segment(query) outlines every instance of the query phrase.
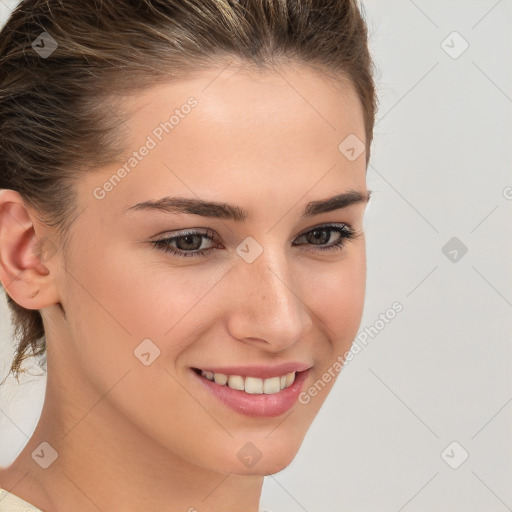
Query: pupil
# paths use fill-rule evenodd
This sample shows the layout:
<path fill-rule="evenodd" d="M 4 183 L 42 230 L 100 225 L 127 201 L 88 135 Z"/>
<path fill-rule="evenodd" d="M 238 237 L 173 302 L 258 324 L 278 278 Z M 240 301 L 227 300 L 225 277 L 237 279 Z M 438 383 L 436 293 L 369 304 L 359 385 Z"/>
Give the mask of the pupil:
<path fill-rule="evenodd" d="M 185 250 L 188 249 L 197 249 L 200 245 L 200 237 L 197 235 L 186 235 L 180 239 L 185 242 L 184 244 L 180 244 L 180 242 L 178 239 L 178 245 L 181 245 L 183 246 L 178 248 Z M 199 246 L 195 247 L 193 247 L 193 239 L 199 239 Z M 189 246 L 192 245 L 192 247 Z"/>
<path fill-rule="evenodd" d="M 329 237 L 326 230 L 315 230 L 310 234 L 312 234 L 315 240 L 319 241 L 319 240 L 325 243 L 328 239 Z M 326 238 L 327 235 L 327 240 Z"/>

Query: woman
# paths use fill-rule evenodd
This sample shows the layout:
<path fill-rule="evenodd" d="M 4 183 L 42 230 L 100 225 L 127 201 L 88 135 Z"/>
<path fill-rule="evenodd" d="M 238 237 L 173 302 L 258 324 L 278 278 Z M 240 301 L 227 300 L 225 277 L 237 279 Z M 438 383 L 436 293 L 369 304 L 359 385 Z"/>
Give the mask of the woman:
<path fill-rule="evenodd" d="M 0 276 L 15 323 L 18 347 L 11 371 L 18 376 L 23 360 L 31 354 L 47 354 L 47 385 L 42 414 L 32 437 L 13 463 L 0 471 L 0 509 L 85 512 L 101 510 L 257 511 L 264 477 L 289 466 L 335 381 L 359 327 L 364 299 L 366 266 L 363 218 L 369 195 L 366 178 L 376 106 L 366 27 L 356 0 L 317 1 L 309 0 L 104 0 L 87 6 L 77 0 L 22 1 L 2 30 L 0 52 L 1 171 L 0 176 Z"/>

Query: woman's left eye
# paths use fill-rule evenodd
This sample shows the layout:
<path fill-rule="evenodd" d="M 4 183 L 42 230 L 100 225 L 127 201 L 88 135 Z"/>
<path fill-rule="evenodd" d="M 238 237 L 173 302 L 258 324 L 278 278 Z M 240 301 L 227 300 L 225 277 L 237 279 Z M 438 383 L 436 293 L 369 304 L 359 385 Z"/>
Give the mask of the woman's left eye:
<path fill-rule="evenodd" d="M 211 230 L 205 231 L 188 231 L 180 234 L 154 241 L 151 242 L 156 248 L 165 252 L 169 252 L 179 257 L 185 257 L 206 256 L 207 252 L 220 247 L 209 247 L 205 248 L 203 245 L 203 240 L 216 241 L 216 234 Z M 294 246 L 305 244 L 297 243 L 297 240 L 304 239 L 312 245 L 319 246 L 313 250 L 320 251 L 341 251 L 347 241 L 354 238 L 356 235 L 353 229 L 347 224 L 338 224 L 334 225 L 327 225 L 316 227 L 299 236 L 293 243 Z M 330 244 L 325 246 L 331 239 L 333 235 L 337 238 Z"/>

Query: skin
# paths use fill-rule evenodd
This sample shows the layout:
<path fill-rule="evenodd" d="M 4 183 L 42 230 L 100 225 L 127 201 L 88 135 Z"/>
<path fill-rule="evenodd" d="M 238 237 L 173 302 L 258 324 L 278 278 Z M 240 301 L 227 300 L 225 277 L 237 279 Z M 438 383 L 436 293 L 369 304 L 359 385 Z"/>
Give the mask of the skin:
<path fill-rule="evenodd" d="M 69 250 L 51 246 L 55 233 L 26 208 L 18 192 L 0 190 L 0 279 L 13 299 L 25 308 L 41 310 L 47 338 L 48 376 L 43 412 L 32 437 L 12 465 L 0 471 L 0 485 L 46 512 L 116 510 L 128 512 L 144 510 L 257 512 L 264 475 L 276 473 L 291 463 L 335 379 L 305 405 L 297 402 L 289 412 L 273 418 L 254 418 L 238 414 L 207 393 L 189 367 L 303 361 L 313 366 L 303 390 L 318 380 L 351 345 L 360 324 L 365 293 L 366 262 L 363 223 L 366 201 L 307 219 L 299 218 L 305 204 L 351 190 L 367 194 L 365 154 L 350 162 L 337 147 L 352 132 L 365 141 L 363 114 L 357 95 L 350 85 L 336 86 L 319 72 L 295 63 L 259 73 L 218 67 L 181 82 L 161 84 L 125 100 L 130 151 L 138 149 L 157 125 L 193 96 L 199 103 L 127 176 L 100 200 L 92 195 L 126 160 L 84 175 L 76 188 L 79 215 L 71 227 Z M 153 211 L 125 213 L 125 209 L 139 202 L 158 199 L 168 194 L 235 204 L 252 213 L 246 222 Z M 201 248 L 220 246 L 203 257 L 180 258 L 155 247 L 149 242 L 190 228 L 214 230 L 218 237 L 217 243 L 203 238 Z M 339 251 L 323 252 L 302 236 L 301 245 L 291 243 L 317 225 L 345 222 L 358 234 Z M 134 349 L 147 337 L 160 349 L 160 356 L 146 367 L 134 355 Z M 264 249 L 260 256 L 249 265 L 235 249 L 249 235 Z M 30 455 L 45 441 L 58 452 L 58 458 L 45 470 Z M 238 451 L 249 441 L 263 454 L 257 464 L 247 468 L 237 457 Z M 46 257 L 38 257 L 35 243 L 44 237 L 50 247 Z M 329 230 L 324 245 L 331 245 L 339 236 Z"/>

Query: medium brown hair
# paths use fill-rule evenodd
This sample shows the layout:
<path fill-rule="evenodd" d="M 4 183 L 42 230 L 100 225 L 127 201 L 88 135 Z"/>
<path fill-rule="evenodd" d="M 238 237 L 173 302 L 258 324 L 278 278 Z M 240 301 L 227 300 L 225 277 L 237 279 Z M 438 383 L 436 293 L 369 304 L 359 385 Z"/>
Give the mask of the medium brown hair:
<path fill-rule="evenodd" d="M 352 83 L 360 100 L 364 115 L 366 143 L 366 165 L 369 160 L 377 102 L 363 6 L 355 0 L 90 0 L 24 0 L 14 11 L 0 33 L 0 188 L 16 190 L 46 225 L 56 227 L 58 246 L 65 249 L 69 228 L 77 214 L 72 183 L 84 172 L 113 163 L 123 150 L 122 117 L 116 106 L 116 94 L 135 93 L 160 81 L 178 80 L 187 74 L 219 66 L 219 62 L 232 59 L 259 69 L 291 61 L 311 66 L 341 84 Z M 11 369 L 18 379 L 22 363 L 28 356 L 45 354 L 46 344 L 42 318 L 38 310 L 28 310 L 17 304 L 6 292 L 17 346 Z M 53 52 L 46 56 L 36 50 L 46 44 L 46 51 L 57 44 Z"/>

